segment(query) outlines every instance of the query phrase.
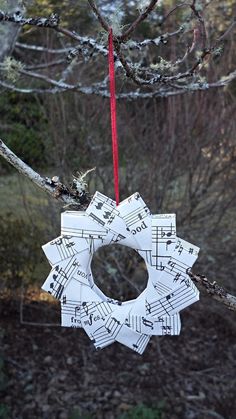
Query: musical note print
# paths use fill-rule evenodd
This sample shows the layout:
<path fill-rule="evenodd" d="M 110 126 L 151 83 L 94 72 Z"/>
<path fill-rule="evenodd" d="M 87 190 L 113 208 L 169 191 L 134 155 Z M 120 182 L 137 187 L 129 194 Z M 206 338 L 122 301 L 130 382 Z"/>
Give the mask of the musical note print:
<path fill-rule="evenodd" d="M 51 265 L 54 265 L 66 259 L 74 256 L 79 253 L 83 252 L 84 250 L 89 249 L 89 245 L 86 239 L 66 235 L 62 235 L 56 239 L 51 241 L 43 246 L 42 247 L 45 254 Z"/>
<path fill-rule="evenodd" d="M 61 302 L 61 325 L 65 327 L 83 328 L 97 349 L 101 349 L 115 342 L 119 342 L 137 353 L 142 354 L 152 336 L 176 335 L 180 334 L 181 324 L 179 312 L 199 299 L 199 293 L 188 274 L 198 256 L 199 248 L 181 239 L 176 236 L 176 219 L 175 214 L 151 214 L 147 206 L 137 192 L 116 206 L 115 201 L 96 191 L 86 211 L 65 211 L 61 216 L 61 235 L 43 246 L 43 250 L 51 266 L 51 270 L 42 288 Z M 97 286 L 94 281 L 91 269 L 91 261 L 94 254 L 101 246 L 117 243 L 133 248 L 144 258 L 148 273 L 148 282 L 146 288 L 136 299 L 124 302 L 116 300 L 105 295 Z"/>
<path fill-rule="evenodd" d="M 152 242 L 151 231 L 152 217 L 150 211 L 147 206 L 138 193 L 132 194 L 132 196 L 121 202 L 117 208 L 121 216 L 125 222 L 127 231 L 132 234 L 136 242 L 136 249 L 139 249 L 149 251 L 152 249 Z"/>
<path fill-rule="evenodd" d="M 176 218 L 175 214 L 157 214 L 152 216 L 152 224 L 151 228 L 152 234 L 152 247 L 150 252 L 139 251 L 139 253 L 147 262 L 150 266 L 155 268 L 156 270 L 163 271 L 167 262 L 167 261 L 174 250 L 176 245 Z"/>
<path fill-rule="evenodd" d="M 41 288 L 43 289 L 52 295 L 56 298 L 60 300 L 63 293 L 66 287 L 69 283 L 72 277 L 76 272 L 78 270 L 79 264 L 78 260 L 74 257 L 63 261 L 59 264 L 53 267 L 49 275 Z"/>
<path fill-rule="evenodd" d="M 112 200 L 99 192 L 96 192 L 91 201 L 86 211 L 89 217 L 90 217 L 96 221 L 104 227 L 107 222 L 107 221 L 111 215 L 112 211 L 116 206 L 116 202 Z"/>
<path fill-rule="evenodd" d="M 90 302 L 82 302 L 81 309 L 81 321 L 84 329 L 88 334 L 95 333 L 97 329 L 105 325 L 105 323 L 110 313 L 111 314 L 112 313 L 114 309 L 112 305 L 106 302 L 94 302 L 88 301 Z"/>
<path fill-rule="evenodd" d="M 145 301 L 148 307 L 146 313 L 152 317 L 156 317 L 175 314 L 179 312 L 188 306 L 199 300 L 199 292 L 195 286 L 191 281 L 189 284 L 183 283 L 176 288 L 172 293 L 164 297 L 154 300 Z"/>
<path fill-rule="evenodd" d="M 65 211 L 61 216 L 61 235 L 71 235 L 73 238 L 73 242 L 75 237 L 83 239 L 91 239 L 91 236 L 97 242 L 96 245 L 97 249 L 105 244 L 109 244 L 112 238 L 112 236 L 107 229 L 104 228 L 104 226 L 96 213 L 95 212 L 94 217 L 88 217 L 86 213 L 81 211 Z M 96 221 L 99 219 L 99 222 Z"/>
<path fill-rule="evenodd" d="M 167 329 L 170 335 L 179 335 L 180 331 L 181 324 L 180 320 L 180 316 L 178 313 L 173 315 L 167 316 L 162 316 L 155 318 L 149 316 L 145 316 L 135 315 L 130 314 L 126 320 L 126 325 L 130 327 L 137 332 L 142 333 L 148 335 L 162 335 L 167 334 L 165 331 Z"/>
<path fill-rule="evenodd" d="M 65 327 L 71 327 L 80 328 L 82 327 L 81 318 L 81 305 L 79 301 L 75 300 L 68 299 L 66 295 L 63 295 L 61 303 L 61 325 Z"/>
<path fill-rule="evenodd" d="M 181 239 L 176 238 L 176 242 L 174 250 L 165 263 L 165 268 L 160 272 L 153 267 L 148 265 L 147 266 L 150 281 L 147 287 L 146 296 L 148 300 L 153 298 L 153 286 L 157 293 L 157 297 L 165 296 L 169 294 L 183 283 L 189 288 L 191 282 L 189 277 L 188 272 L 191 269 L 197 258 L 199 250 L 200 249 Z M 189 248 L 193 249 L 193 253 L 189 254 Z"/>
<path fill-rule="evenodd" d="M 99 224 L 108 229 L 112 237 L 110 242 L 123 244 L 132 247 L 132 244 L 135 248 L 139 245 L 137 243 L 133 238 L 132 234 L 127 228 L 127 226 L 115 202 L 109 199 L 100 193 L 96 192 L 91 202 L 86 211 L 89 217 L 99 225 Z M 99 206 L 99 210 L 104 209 L 101 211 L 96 211 Z"/>

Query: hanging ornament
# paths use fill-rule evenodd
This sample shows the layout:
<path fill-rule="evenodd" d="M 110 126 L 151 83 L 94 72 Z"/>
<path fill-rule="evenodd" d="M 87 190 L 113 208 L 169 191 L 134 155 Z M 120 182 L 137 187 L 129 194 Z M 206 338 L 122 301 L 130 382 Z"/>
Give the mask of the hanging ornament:
<path fill-rule="evenodd" d="M 199 249 L 176 236 L 176 218 L 174 214 L 159 214 L 151 215 L 149 210 L 140 195 L 136 193 L 116 206 L 114 201 L 98 192 L 96 192 L 89 206 L 85 212 L 77 211 L 67 211 L 62 213 L 61 226 L 61 236 L 42 247 L 52 267 L 51 271 L 42 288 L 61 301 L 61 325 L 67 327 L 82 327 L 97 348 L 102 348 L 116 341 L 121 343 L 141 354 L 144 350 L 152 335 L 178 335 L 180 331 L 180 319 L 179 312 L 199 299 L 199 292 L 188 276 L 188 272 L 197 258 Z M 91 263 L 94 252 L 102 246 L 115 243 L 122 244 L 136 250 L 145 261 L 148 274 L 147 288 L 134 300 L 123 302 L 111 299 L 100 290 L 94 281 L 91 269 Z"/>
<path fill-rule="evenodd" d="M 118 341 L 142 355 L 152 335 L 179 335 L 181 326 L 179 312 L 199 299 L 199 292 L 189 277 L 188 272 L 197 259 L 199 248 L 181 239 L 176 236 L 176 219 L 175 214 L 158 214 L 152 215 L 140 195 L 136 193 L 119 203 L 118 144 L 116 122 L 115 76 L 112 31 L 109 31 L 109 58 L 110 98 L 114 183 L 116 202 L 97 191 L 85 212 L 79 211 L 65 211 L 61 216 L 61 235 L 42 247 L 52 267 L 51 271 L 42 288 L 60 301 L 61 305 L 61 326 L 83 328 L 98 350 Z M 116 243 L 133 248 L 145 261 L 148 274 L 148 280 L 146 288 L 137 298 L 130 301 L 121 302 L 108 297 L 99 289 L 94 281 L 91 269 L 92 256 L 100 247 Z"/>

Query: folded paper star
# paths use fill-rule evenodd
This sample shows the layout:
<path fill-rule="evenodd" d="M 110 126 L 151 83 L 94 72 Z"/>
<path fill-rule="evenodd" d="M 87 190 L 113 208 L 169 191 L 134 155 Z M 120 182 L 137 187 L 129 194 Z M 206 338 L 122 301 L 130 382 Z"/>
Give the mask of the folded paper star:
<path fill-rule="evenodd" d="M 61 325 L 67 327 L 82 327 L 97 348 L 103 348 L 116 341 L 121 343 L 141 354 L 145 349 L 152 335 L 179 335 L 181 326 L 179 312 L 199 299 L 199 292 L 188 276 L 188 271 L 197 259 L 199 248 L 181 239 L 176 236 L 176 219 L 175 214 L 158 214 L 152 215 L 140 196 L 137 192 L 116 206 L 114 201 L 100 193 L 96 192 L 89 206 L 85 212 L 77 211 L 67 211 L 62 213 L 61 226 L 61 236 L 43 246 L 44 251 L 52 267 L 51 271 L 42 288 L 61 301 Z M 91 262 L 94 253 L 99 247 L 113 243 L 118 243 L 135 249 L 145 260 L 148 273 L 148 280 L 146 288 L 135 300 L 120 302 L 107 297 L 95 284 L 91 269 Z"/>

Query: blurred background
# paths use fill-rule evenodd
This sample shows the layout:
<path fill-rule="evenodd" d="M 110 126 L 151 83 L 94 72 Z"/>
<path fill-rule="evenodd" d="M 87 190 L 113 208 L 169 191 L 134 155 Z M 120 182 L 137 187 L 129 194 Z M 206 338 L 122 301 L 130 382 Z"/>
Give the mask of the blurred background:
<path fill-rule="evenodd" d="M 235 418 L 236 363 L 235 314 L 202 294 L 200 302 L 182 312 L 183 329 L 180 337 L 154 337 L 142 357 L 119 344 L 113 345 L 100 352 L 95 351 L 82 330 L 60 329 L 60 309 L 58 303 L 39 289 L 50 270 L 41 248 L 43 244 L 59 235 L 62 205 L 41 191 L 1 158 L 0 165 L 0 252 L 1 256 L 0 377 L 0 418 L 25 419 L 29 418 L 58 419 L 100 418 L 173 419 Z M 119 100 L 117 104 L 120 168 L 120 192 L 122 200 L 138 190 L 153 213 L 176 213 L 178 235 L 200 247 L 201 251 L 193 272 L 203 274 L 227 288 L 232 294 L 236 293 L 235 205 L 236 197 L 236 80 L 224 87 L 175 95 L 164 98 L 154 97 L 147 99 Z M 97 190 L 113 198 L 111 137 L 109 99 L 100 96 L 68 91 L 59 94 L 37 93 L 33 89 L 44 87 L 43 81 L 19 75 L 12 64 L 6 72 L 7 59 L 11 57 L 30 72 L 43 68 L 43 74 L 56 79 L 61 73 L 65 53 L 52 58 L 48 50 L 68 47 L 71 43 L 60 34 L 49 29 L 25 26 L 20 30 L 10 23 L 0 23 L 0 57 L 5 69 L 0 78 L 4 83 L 20 87 L 17 91 L 0 85 L 0 137 L 23 160 L 44 176 L 59 176 L 62 182 L 69 184 L 75 174 L 96 167 L 87 177 L 88 189 L 91 194 Z M 130 50 L 131 58 L 147 66 L 151 62 L 161 70 L 180 57 L 193 30 L 192 21 L 188 20 L 189 11 L 182 7 L 162 25 L 163 17 L 176 6 L 176 1 L 161 1 L 153 13 L 136 30 L 134 39 L 140 41 L 170 32 L 187 22 L 183 35 L 140 52 Z M 125 300 L 136 297 L 146 284 L 147 274 L 143 261 L 132 250 L 128 251 L 120 246 L 111 246 L 97 252 L 93 262 L 93 271 L 99 286 L 110 296 Z M 38 0 L 20 4 L 26 16 L 47 16 L 54 12 L 60 13 L 62 26 L 106 44 L 105 37 L 87 2 Z M 203 83 L 222 78 L 235 68 L 235 29 L 220 43 L 220 49 L 204 67 L 199 80 Z M 234 1 L 198 1 L 204 11 L 209 39 L 216 39 L 231 25 L 236 11 Z M 76 58 L 69 76 L 71 82 L 79 81 L 89 85 L 105 77 L 108 71 L 106 57 L 80 55 Z M 134 20 L 143 2 L 135 1 L 104 1 L 97 2 L 103 14 L 124 25 Z M 135 87 L 118 70 L 117 75 L 117 93 Z M 0 1 L 0 8 L 10 12 L 14 2 Z M 40 51 L 24 47 L 25 44 L 43 46 Z M 19 91 L 26 86 L 34 91 L 28 94 Z M 6 50 L 3 40 L 12 37 Z"/>

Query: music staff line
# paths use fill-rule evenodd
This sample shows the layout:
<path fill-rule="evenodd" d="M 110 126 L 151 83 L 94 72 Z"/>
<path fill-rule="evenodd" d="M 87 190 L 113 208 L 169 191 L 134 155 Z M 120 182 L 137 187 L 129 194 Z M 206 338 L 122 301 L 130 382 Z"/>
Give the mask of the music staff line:
<path fill-rule="evenodd" d="M 142 209 L 138 208 L 137 209 L 132 211 L 126 215 L 123 215 L 122 217 L 126 224 L 129 229 L 131 227 L 138 222 L 143 220 L 147 217 L 151 218 L 150 217 L 150 212 L 148 208 L 146 207 Z"/>
<path fill-rule="evenodd" d="M 162 316 L 166 314 L 169 315 L 174 314 L 179 311 L 186 307 L 187 303 L 193 300 L 197 301 L 199 293 L 194 284 L 191 286 L 187 286 L 184 284 L 179 287 L 170 294 L 169 295 L 158 300 L 154 301 L 150 303 L 146 300 L 146 313 L 152 316 Z"/>
<path fill-rule="evenodd" d="M 139 333 L 143 333 L 143 327 L 145 327 L 147 331 L 148 327 L 150 330 L 150 334 L 154 334 L 152 333 L 156 325 L 158 328 L 157 330 L 158 334 L 164 330 L 167 330 L 171 332 L 171 334 L 178 334 L 180 329 L 180 318 L 179 314 L 177 314 L 170 316 L 159 317 L 158 319 L 152 318 L 151 321 L 149 316 L 149 318 L 138 315 L 134 315 L 130 314 L 129 315 L 126 320 L 126 325 Z"/>

